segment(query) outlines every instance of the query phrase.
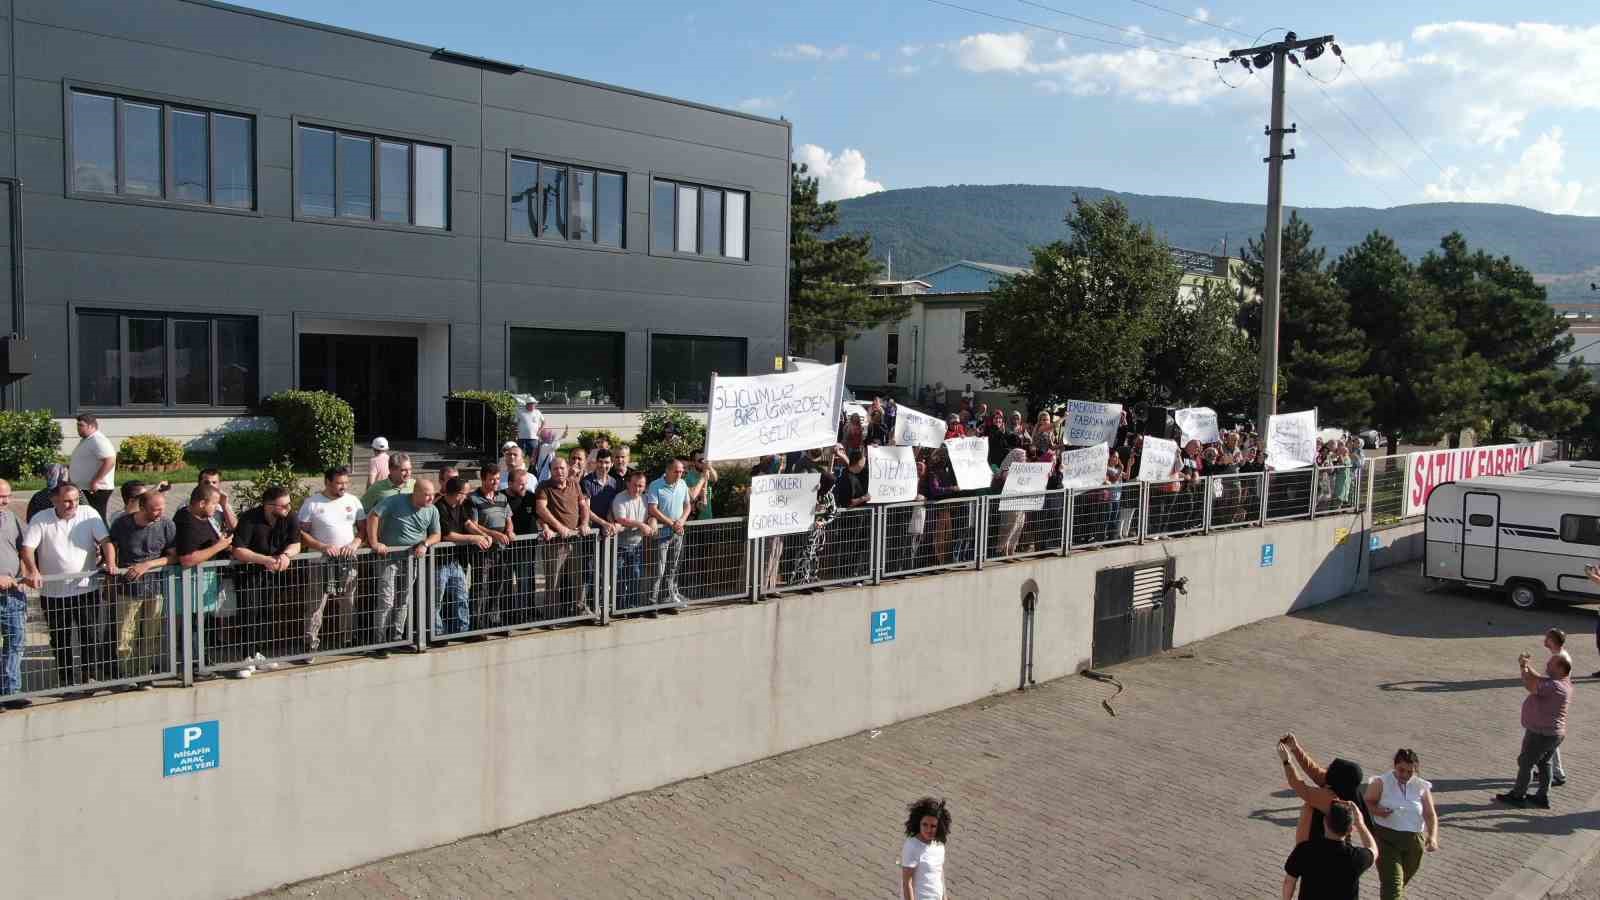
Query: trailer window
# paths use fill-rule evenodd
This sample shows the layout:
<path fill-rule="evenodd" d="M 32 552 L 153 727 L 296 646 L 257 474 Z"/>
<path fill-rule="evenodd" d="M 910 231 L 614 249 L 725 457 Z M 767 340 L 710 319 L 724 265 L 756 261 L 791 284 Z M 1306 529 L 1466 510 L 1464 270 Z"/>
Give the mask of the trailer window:
<path fill-rule="evenodd" d="M 1494 525 L 1494 520 L 1492 516 L 1485 514 L 1473 514 L 1468 517 L 1469 526 L 1478 527 L 1487 527 Z"/>
<path fill-rule="evenodd" d="M 1594 545 L 1600 545 L 1600 517 L 1567 514 L 1561 517 L 1561 539 L 1566 542 Z"/>

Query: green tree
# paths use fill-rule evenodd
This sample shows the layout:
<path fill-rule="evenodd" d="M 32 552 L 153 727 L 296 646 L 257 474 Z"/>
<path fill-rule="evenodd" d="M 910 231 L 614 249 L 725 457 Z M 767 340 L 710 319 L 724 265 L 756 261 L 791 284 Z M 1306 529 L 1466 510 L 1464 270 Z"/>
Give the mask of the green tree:
<path fill-rule="evenodd" d="M 1248 335 L 1237 325 L 1241 302 L 1237 291 L 1219 282 L 1208 280 L 1198 290 L 1176 295 L 1169 308 L 1158 316 L 1158 331 L 1148 350 L 1146 362 L 1148 392 L 1135 392 L 1128 400 L 1169 405 L 1206 405 L 1228 413 L 1245 413 L 1252 410 L 1259 371 L 1257 351 Z"/>
<path fill-rule="evenodd" d="M 818 201 L 818 179 L 808 176 L 806 164 L 793 165 L 791 184 L 789 342 L 793 353 L 804 356 L 811 347 L 829 340 L 839 343 L 876 326 L 903 318 L 910 309 L 910 299 L 899 295 L 873 295 L 869 288 L 879 272 L 879 264 L 872 257 L 871 235 L 847 234 L 824 240 L 822 233 L 839 222 L 837 203 Z"/>
<path fill-rule="evenodd" d="M 1369 356 L 1361 371 L 1372 391 L 1371 425 L 1385 436 L 1391 454 L 1396 453 L 1401 434 L 1414 442 L 1434 442 L 1444 433 L 1457 433 L 1466 427 L 1481 427 L 1480 399 L 1489 368 L 1480 356 L 1465 354 L 1465 338 L 1456 328 L 1433 288 L 1418 275 L 1416 268 L 1389 237 L 1375 230 L 1360 244 L 1346 251 L 1332 267 L 1333 276 L 1348 298 L 1351 323 L 1365 335 Z"/>
<path fill-rule="evenodd" d="M 1545 291 L 1531 273 L 1507 257 L 1494 257 L 1480 250 L 1473 252 L 1458 232 L 1443 237 L 1439 250 L 1430 252 L 1417 267 L 1421 276 L 1437 294 L 1447 317 L 1464 338 L 1466 355 L 1479 355 L 1488 366 L 1478 405 L 1490 441 L 1506 441 L 1521 428 L 1545 435 L 1564 432 L 1578 425 L 1588 411 L 1581 392 L 1590 379 L 1584 367 L 1557 368 L 1557 361 L 1575 345 L 1565 321 L 1548 305 Z"/>
<path fill-rule="evenodd" d="M 1350 307 L 1342 289 L 1324 267 L 1325 251 L 1314 246 L 1311 226 L 1293 212 L 1283 231 L 1280 291 L 1279 340 L 1280 393 L 1277 408 L 1288 412 L 1317 407 L 1320 422 L 1358 427 L 1369 413 L 1372 402 L 1368 380 L 1361 374 L 1368 357 L 1363 334 L 1350 324 Z M 1242 283 L 1259 297 L 1264 284 L 1263 239 L 1251 239 L 1243 255 Z M 1240 324 L 1259 347 L 1261 303 L 1255 300 L 1242 306 Z"/>
<path fill-rule="evenodd" d="M 1150 346 L 1158 334 L 1160 316 L 1171 309 L 1182 276 L 1171 260 L 1168 246 L 1147 226 L 1131 221 L 1125 206 L 1113 197 L 1096 204 L 1075 199 L 1066 220 L 1071 237 L 1034 250 L 1032 270 L 1000 281 L 968 342 L 964 369 L 977 377 L 1024 396 L 1033 408 L 1068 397 L 1119 402 L 1147 390 L 1146 362 Z"/>

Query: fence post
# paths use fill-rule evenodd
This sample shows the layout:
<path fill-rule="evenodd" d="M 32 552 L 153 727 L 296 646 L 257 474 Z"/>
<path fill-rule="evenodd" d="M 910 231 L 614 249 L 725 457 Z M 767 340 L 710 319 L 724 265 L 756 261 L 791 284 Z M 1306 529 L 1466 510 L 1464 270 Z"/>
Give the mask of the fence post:
<path fill-rule="evenodd" d="M 974 538 L 973 542 L 975 558 L 975 569 L 983 570 L 987 551 L 988 518 L 989 504 L 989 495 L 981 495 L 974 499 L 973 519 L 975 524 Z"/>
<path fill-rule="evenodd" d="M 1372 508 L 1374 503 L 1375 489 L 1376 459 L 1363 460 L 1363 477 L 1367 480 L 1364 486 L 1365 508 L 1371 522 L 1375 525 L 1375 518 L 1372 512 Z"/>
<path fill-rule="evenodd" d="M 194 660 L 197 650 L 198 593 L 196 586 L 199 568 L 181 569 L 178 587 L 178 603 L 181 623 L 181 651 L 183 655 L 180 671 L 183 685 L 190 688 L 194 683 Z"/>
<path fill-rule="evenodd" d="M 1069 554 L 1072 536 L 1072 527 L 1075 509 L 1075 491 L 1071 488 L 1064 488 L 1063 517 L 1062 539 L 1060 555 L 1065 556 Z"/>
<path fill-rule="evenodd" d="M 1204 492 L 1203 511 L 1203 533 L 1207 534 L 1211 533 L 1213 514 L 1213 494 L 1217 476 L 1208 476 L 1201 480 Z"/>
<path fill-rule="evenodd" d="M 1138 525 L 1138 543 L 1143 544 L 1148 534 L 1149 526 L 1149 493 L 1150 482 L 1139 481 L 1139 510 L 1137 515 Z"/>
<path fill-rule="evenodd" d="M 1308 509 L 1309 517 L 1315 519 L 1317 511 L 1317 491 L 1319 482 L 1318 475 L 1318 468 L 1313 460 L 1311 468 Z"/>
<path fill-rule="evenodd" d="M 615 589 L 616 561 L 615 556 L 617 544 L 614 535 L 608 535 L 596 530 L 596 546 L 597 566 L 601 571 L 597 571 L 597 595 L 595 599 L 599 625 L 608 625 L 614 603 Z"/>
<path fill-rule="evenodd" d="M 746 555 L 750 565 L 750 603 L 761 602 L 761 586 L 764 574 L 763 554 L 765 539 L 746 539 Z"/>
<path fill-rule="evenodd" d="M 1259 527 L 1265 527 L 1267 520 L 1270 473 L 1264 468 L 1259 474 L 1259 499 L 1258 522 Z"/>
<path fill-rule="evenodd" d="M 414 634 L 414 645 L 419 652 L 427 650 L 432 610 L 434 606 L 434 588 L 433 565 L 437 545 L 431 545 L 421 559 L 407 551 L 405 577 L 410 579 L 413 608 L 412 623 Z"/>
<path fill-rule="evenodd" d="M 881 504 L 871 507 L 872 512 L 871 571 L 872 575 L 871 581 L 874 586 L 881 584 L 884 564 L 886 535 L 886 520 L 885 509 Z"/>

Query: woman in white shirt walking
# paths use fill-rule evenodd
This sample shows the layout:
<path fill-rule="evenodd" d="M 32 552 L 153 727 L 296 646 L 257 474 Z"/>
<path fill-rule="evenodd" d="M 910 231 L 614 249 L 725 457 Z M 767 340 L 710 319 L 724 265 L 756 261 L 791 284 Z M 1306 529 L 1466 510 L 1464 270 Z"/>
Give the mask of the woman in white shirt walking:
<path fill-rule="evenodd" d="M 945 893 L 943 874 L 946 842 L 951 822 L 951 818 L 944 801 L 925 797 L 910 804 L 908 818 L 905 825 L 906 838 L 900 858 L 902 891 L 902 900 L 943 900 Z"/>
<path fill-rule="evenodd" d="M 1393 769 L 1370 783 L 1366 791 L 1367 806 L 1373 817 L 1374 831 L 1380 849 L 1378 867 L 1382 900 L 1397 900 L 1404 897 L 1406 886 L 1420 868 L 1424 852 L 1438 851 L 1438 820 L 1430 784 L 1418 775 L 1419 757 L 1413 749 L 1403 748 L 1395 753 Z"/>

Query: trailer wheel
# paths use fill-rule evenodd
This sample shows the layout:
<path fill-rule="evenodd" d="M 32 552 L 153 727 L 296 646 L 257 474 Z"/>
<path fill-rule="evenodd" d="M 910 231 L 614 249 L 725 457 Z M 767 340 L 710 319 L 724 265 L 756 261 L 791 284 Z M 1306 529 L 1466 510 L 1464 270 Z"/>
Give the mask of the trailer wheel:
<path fill-rule="evenodd" d="M 1541 586 L 1535 583 L 1520 581 L 1508 586 L 1508 598 L 1513 606 L 1519 609 L 1528 610 L 1534 609 L 1544 601 L 1544 592 Z"/>

